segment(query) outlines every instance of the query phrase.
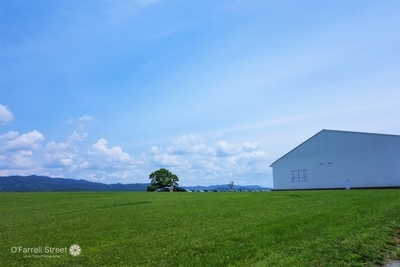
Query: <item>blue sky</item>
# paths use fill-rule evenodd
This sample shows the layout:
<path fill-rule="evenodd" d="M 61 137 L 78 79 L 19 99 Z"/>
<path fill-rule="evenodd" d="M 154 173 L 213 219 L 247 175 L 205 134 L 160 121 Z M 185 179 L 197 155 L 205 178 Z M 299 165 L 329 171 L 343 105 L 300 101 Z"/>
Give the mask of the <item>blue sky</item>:
<path fill-rule="evenodd" d="M 201 1 L 136 0 L 56 1 L 0 0 L 0 175 L 28 175 L 32 174 L 83 179 L 107 183 L 127 183 L 148 182 L 148 174 L 164 166 L 179 176 L 182 185 L 204 185 L 228 183 L 272 186 L 272 171 L 269 164 L 323 128 L 339 130 L 400 134 L 400 1 L 315 1 L 277 1 L 273 0 Z"/>

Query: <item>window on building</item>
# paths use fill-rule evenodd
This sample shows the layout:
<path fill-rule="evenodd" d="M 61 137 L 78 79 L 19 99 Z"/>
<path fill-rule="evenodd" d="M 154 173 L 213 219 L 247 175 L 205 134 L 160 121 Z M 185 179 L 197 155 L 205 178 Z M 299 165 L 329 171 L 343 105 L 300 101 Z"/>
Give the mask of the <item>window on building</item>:
<path fill-rule="evenodd" d="M 297 182 L 298 180 L 297 172 L 295 171 L 291 171 L 291 182 Z"/>
<path fill-rule="evenodd" d="M 303 169 L 301 170 L 292 170 L 291 173 L 291 182 L 308 182 L 308 178 L 307 169 Z"/>

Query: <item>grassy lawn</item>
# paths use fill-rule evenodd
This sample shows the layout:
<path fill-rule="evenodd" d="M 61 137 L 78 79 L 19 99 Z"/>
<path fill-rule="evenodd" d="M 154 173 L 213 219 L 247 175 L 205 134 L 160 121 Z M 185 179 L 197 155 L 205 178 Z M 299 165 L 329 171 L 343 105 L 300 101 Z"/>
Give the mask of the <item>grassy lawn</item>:
<path fill-rule="evenodd" d="M 400 238 L 400 190 L 343 190 L 339 191 L 303 191 L 240 193 L 111 193 L 77 192 L 55 193 L 0 193 L 0 265 L 9 266 L 237 266 L 382 266 L 386 256 L 400 259 L 400 251 L 394 240 Z M 78 244 L 83 252 L 75 258 L 68 253 L 44 253 L 45 247 L 68 248 L 73 244 Z M 43 253 L 27 252 L 11 252 L 12 247 L 43 248 Z"/>

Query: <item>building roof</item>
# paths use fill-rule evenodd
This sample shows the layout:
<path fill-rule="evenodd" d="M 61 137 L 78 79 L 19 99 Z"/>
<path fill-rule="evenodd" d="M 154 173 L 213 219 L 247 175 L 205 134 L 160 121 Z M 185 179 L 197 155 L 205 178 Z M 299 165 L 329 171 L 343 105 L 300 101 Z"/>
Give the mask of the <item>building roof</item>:
<path fill-rule="evenodd" d="M 375 133 L 357 132 L 351 131 L 333 130 L 323 129 L 300 144 L 282 156 L 273 162 L 271 163 L 269 167 L 273 167 L 274 164 L 284 157 L 289 154 L 293 151 L 307 142 L 311 139 L 325 131 L 334 132 L 347 133 L 356 134 L 360 134 L 377 135 L 390 136 L 399 137 L 400 139 L 400 135 L 386 134 Z"/>

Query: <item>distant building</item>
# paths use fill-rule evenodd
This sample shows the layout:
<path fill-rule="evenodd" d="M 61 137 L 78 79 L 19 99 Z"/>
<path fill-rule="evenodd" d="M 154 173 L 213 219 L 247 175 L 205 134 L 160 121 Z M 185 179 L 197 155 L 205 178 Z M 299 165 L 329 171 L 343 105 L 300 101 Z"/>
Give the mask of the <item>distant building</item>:
<path fill-rule="evenodd" d="M 394 135 L 353 132 L 330 130 L 322 130 L 274 162 L 269 166 L 273 168 L 273 181 L 275 190 L 302 189 L 353 188 L 384 187 L 400 187 L 400 135 Z"/>

